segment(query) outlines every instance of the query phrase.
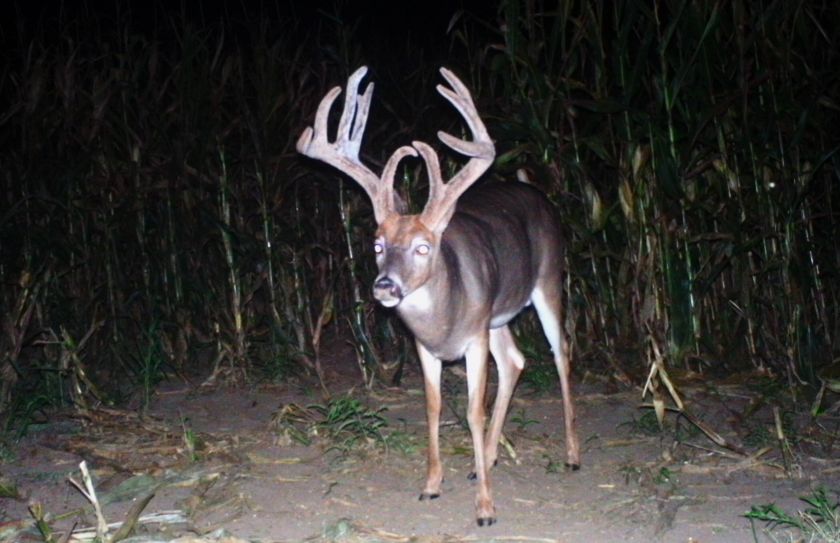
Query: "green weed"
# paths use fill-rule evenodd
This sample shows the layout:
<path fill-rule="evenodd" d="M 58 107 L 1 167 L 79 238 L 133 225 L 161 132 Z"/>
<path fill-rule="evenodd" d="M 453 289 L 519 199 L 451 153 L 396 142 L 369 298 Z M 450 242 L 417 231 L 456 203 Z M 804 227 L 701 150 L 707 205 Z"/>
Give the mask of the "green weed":
<path fill-rule="evenodd" d="M 29 511 L 35 522 L 35 525 L 42 538 L 45 543 L 55 543 L 60 540 L 57 539 L 50 523 L 52 519 L 50 514 L 46 512 L 42 504 L 38 502 L 35 502 L 29 505 Z"/>
<path fill-rule="evenodd" d="M 145 335 L 146 346 L 139 365 L 140 383 L 142 387 L 143 399 L 143 409 L 145 410 L 149 408 L 155 388 L 165 377 L 164 368 L 166 357 L 161 345 L 160 336 L 160 329 L 157 322 L 153 322 L 149 329 Z"/>
<path fill-rule="evenodd" d="M 407 456 L 415 455 L 421 450 L 422 446 L 417 437 L 403 430 L 394 430 L 387 432 L 384 436 L 384 444 L 387 450 L 392 451 L 396 451 Z"/>
<path fill-rule="evenodd" d="M 547 474 L 551 474 L 560 473 L 564 471 L 565 466 L 563 462 L 557 461 L 549 456 L 544 454 L 543 457 L 545 461 L 544 469 Z"/>
<path fill-rule="evenodd" d="M 517 429 L 521 431 L 525 430 L 528 426 L 534 424 L 538 424 L 538 420 L 527 418 L 525 412 L 524 408 L 520 408 L 516 413 L 510 416 L 510 421 L 517 425 Z"/>
<path fill-rule="evenodd" d="M 182 436 L 185 450 L 191 463 L 196 462 L 200 459 L 198 452 L 201 444 L 196 432 L 190 427 L 190 422 L 188 418 L 182 417 L 181 421 L 182 429 Z"/>
<path fill-rule="evenodd" d="M 658 422 L 655 412 L 651 410 L 652 411 L 647 411 L 638 418 L 634 416 L 629 421 L 619 424 L 619 428 L 627 428 L 631 433 L 646 436 L 661 436 L 663 431 Z"/>
<path fill-rule="evenodd" d="M 4 476 L 0 475 L 0 498 L 20 499 L 21 495 L 18 488 L 16 483 L 10 479 Z"/>
<path fill-rule="evenodd" d="M 327 405 L 314 404 L 307 407 L 319 414 L 324 418 L 316 424 L 316 428 L 327 436 L 331 442 L 329 450 L 336 450 L 345 454 L 361 446 L 374 443 L 387 448 L 387 439 L 382 430 L 387 426 L 387 421 L 382 415 L 386 408 L 381 408 L 374 410 L 367 407 L 358 400 L 350 397 L 342 397 L 328 401 Z"/>
<path fill-rule="evenodd" d="M 773 504 L 754 506 L 744 516 L 750 520 L 752 528 L 754 540 L 759 542 L 759 537 L 756 527 L 756 521 L 766 524 L 761 532 L 774 542 L 786 541 L 790 542 L 825 543 L 835 543 L 840 542 L 840 505 L 836 491 L 834 499 L 829 498 L 826 489 L 818 486 L 809 496 L 799 498 L 809 506 L 804 509 L 792 514 Z"/>
<path fill-rule="evenodd" d="M 520 379 L 523 384 L 536 394 L 542 394 L 554 389 L 557 385 L 558 379 L 557 371 L 553 363 L 535 363 L 526 367 Z"/>
<path fill-rule="evenodd" d="M 664 465 L 655 471 L 649 467 L 645 466 L 639 466 L 628 464 L 619 467 L 619 471 L 623 476 L 626 485 L 633 483 L 643 486 L 664 486 L 672 488 L 676 487 L 679 481 L 675 472 Z"/>

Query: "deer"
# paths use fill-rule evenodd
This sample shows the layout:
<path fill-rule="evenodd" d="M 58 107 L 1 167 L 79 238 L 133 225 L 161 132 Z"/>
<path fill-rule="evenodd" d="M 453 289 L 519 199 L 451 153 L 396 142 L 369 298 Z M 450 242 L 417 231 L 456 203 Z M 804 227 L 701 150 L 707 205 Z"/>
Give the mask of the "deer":
<path fill-rule="evenodd" d="M 437 136 L 445 146 L 469 159 L 450 179 L 444 181 L 437 151 L 420 140 L 394 150 L 379 176 L 361 161 L 359 155 L 375 84 L 369 83 L 360 95 L 359 87 L 368 70 L 364 65 L 350 75 L 335 139 L 330 141 L 328 123 L 333 104 L 343 89 L 334 86 L 319 103 L 313 125 L 305 128 L 297 141 L 297 152 L 336 168 L 357 182 L 370 198 L 377 227 L 372 246 L 378 270 L 372 289 L 373 296 L 384 308 L 393 308 L 414 336 L 424 382 L 428 431 L 427 474 L 420 500 L 439 498 L 444 477 L 440 454 L 441 378 L 443 362 L 465 359 L 468 398 L 467 421 L 474 449 L 474 472 L 469 476 L 477 482 L 475 505 L 477 526 L 490 526 L 497 520 L 488 472 L 497 462 L 499 441 L 512 394 L 526 362 L 508 325 L 527 306 L 534 307 L 553 354 L 560 381 L 563 402 L 567 467 L 575 471 L 580 465 L 567 342 L 561 317 L 563 284 L 563 246 L 556 209 L 543 192 L 526 182 L 488 182 L 472 187 L 494 162 L 496 150 L 466 86 L 452 71 L 442 67 L 439 72 L 450 86 L 440 84 L 435 88 L 459 112 L 471 134 L 472 140 L 461 139 L 439 130 Z M 401 160 L 419 156 L 424 161 L 429 183 L 428 199 L 420 214 L 406 214 L 402 199 L 394 189 L 394 178 Z M 495 361 L 498 382 L 496 396 L 486 434 L 485 394 L 489 353 Z"/>

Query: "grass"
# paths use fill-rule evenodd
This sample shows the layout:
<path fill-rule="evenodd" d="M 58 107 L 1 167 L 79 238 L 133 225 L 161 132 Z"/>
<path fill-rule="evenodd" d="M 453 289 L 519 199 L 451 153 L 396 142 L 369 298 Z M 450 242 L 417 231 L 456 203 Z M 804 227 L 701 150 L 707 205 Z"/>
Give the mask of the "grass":
<path fill-rule="evenodd" d="M 556 389 L 559 379 L 555 365 L 552 363 L 535 363 L 527 365 L 520 378 L 521 383 L 530 389 L 534 394 L 543 394 Z"/>
<path fill-rule="evenodd" d="M 192 429 L 190 420 L 183 416 L 181 420 L 182 434 L 182 438 L 185 451 L 190 462 L 196 462 L 200 460 L 200 456 L 199 451 L 202 447 L 200 440 L 195 431 Z"/>
<path fill-rule="evenodd" d="M 808 495 L 799 498 L 808 505 L 805 509 L 790 513 L 773 504 L 754 506 L 744 516 L 751 521 L 754 540 L 759 541 L 759 533 L 756 529 L 756 523 L 763 523 L 764 527 L 760 532 L 771 541 L 776 542 L 787 541 L 791 542 L 824 543 L 835 543 L 840 542 L 840 504 L 837 492 L 832 499 L 824 487 L 818 487 Z"/>
<path fill-rule="evenodd" d="M 565 470 L 565 466 L 564 462 L 555 460 L 549 456 L 544 454 L 543 458 L 545 462 L 544 468 L 546 474 L 554 474 L 561 473 Z"/>
<path fill-rule="evenodd" d="M 275 434 L 279 444 L 284 445 L 288 445 L 295 443 L 305 446 L 309 446 L 316 434 L 316 426 L 317 420 L 314 415 L 310 410 L 293 403 L 289 403 L 281 406 L 279 410 L 272 416 L 271 427 Z"/>
<path fill-rule="evenodd" d="M 4 476 L 0 476 L 0 497 L 10 499 L 21 499 L 21 494 L 16 483 Z"/>
<path fill-rule="evenodd" d="M 272 427 L 281 445 L 295 444 L 309 446 L 319 439 L 323 440 L 327 450 L 336 451 L 343 455 L 366 450 L 370 448 L 378 448 L 385 451 L 395 451 L 408 455 L 414 455 L 420 448 L 417 438 L 403 429 L 390 429 L 388 421 L 383 415 L 387 408 L 372 409 L 366 406 L 358 399 L 348 396 L 331 398 L 326 404 L 313 404 L 304 408 L 296 404 L 285 404 L 272 418 Z"/>
<path fill-rule="evenodd" d="M 165 365 L 165 357 L 159 341 L 159 331 L 156 322 L 149 331 L 145 334 L 147 345 L 138 364 L 140 384 L 142 388 L 142 401 L 143 409 L 146 410 L 150 407 L 151 399 L 157 384 L 164 380 L 166 376 L 164 369 Z"/>
<path fill-rule="evenodd" d="M 329 450 L 337 450 L 342 453 L 347 453 L 361 446 L 377 444 L 383 447 L 387 446 L 387 440 L 383 430 L 387 425 L 387 421 L 382 414 L 386 408 L 373 410 L 365 406 L 357 399 L 349 397 L 341 397 L 329 401 L 327 404 L 314 404 L 307 407 L 321 415 L 322 419 L 316 425 L 318 432 L 326 435 L 330 443 Z"/>
<path fill-rule="evenodd" d="M 538 421 L 527 417 L 526 413 L 524 408 L 520 408 L 515 413 L 508 415 L 508 420 L 512 423 L 516 425 L 518 431 L 522 431 L 526 430 L 529 425 L 538 424 Z"/>
<path fill-rule="evenodd" d="M 58 541 L 50 524 L 49 513 L 46 512 L 42 504 L 37 502 L 35 502 L 29 505 L 29 510 L 39 534 L 45 543 L 54 543 Z"/>
<path fill-rule="evenodd" d="M 630 421 L 619 424 L 619 428 L 627 428 L 631 434 L 646 436 L 661 436 L 663 433 L 663 428 L 661 427 L 654 411 L 648 410 L 639 417 L 632 416 Z"/>
<path fill-rule="evenodd" d="M 626 485 L 635 484 L 646 487 L 658 487 L 673 490 L 681 483 L 674 472 L 666 467 L 661 467 L 657 470 L 654 470 L 649 467 L 629 464 L 625 464 L 618 468 L 623 477 Z"/>
<path fill-rule="evenodd" d="M 407 456 L 415 455 L 422 451 L 425 446 L 424 440 L 420 439 L 415 435 L 404 430 L 399 430 L 391 429 L 386 432 L 384 436 L 384 444 L 386 451 L 395 451 Z"/>
<path fill-rule="evenodd" d="M 19 439 L 25 436 L 29 431 L 31 427 L 40 423 L 46 417 L 45 410 L 56 405 L 50 399 L 47 395 L 39 393 L 26 398 L 20 397 L 16 398 L 8 414 L 6 425 L 5 432 L 13 435 L 15 439 Z"/>

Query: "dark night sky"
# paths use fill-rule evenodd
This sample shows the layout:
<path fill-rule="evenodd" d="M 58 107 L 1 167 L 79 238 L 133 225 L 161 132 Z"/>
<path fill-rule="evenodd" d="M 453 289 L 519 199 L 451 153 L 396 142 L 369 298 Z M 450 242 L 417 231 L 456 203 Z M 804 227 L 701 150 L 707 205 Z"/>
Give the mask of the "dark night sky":
<path fill-rule="evenodd" d="M 161 33 L 173 15 L 180 16 L 202 28 L 213 27 L 224 21 L 226 28 L 243 35 L 251 31 L 258 22 L 268 22 L 270 31 L 281 33 L 287 31 L 290 24 L 304 33 L 336 14 L 346 25 L 357 25 L 357 36 L 383 45 L 395 40 L 404 43 L 408 40 L 430 52 L 443 50 L 449 42 L 446 36 L 446 29 L 455 13 L 463 9 L 492 21 L 495 10 L 495 2 L 475 0 L 458 0 L 435 2 L 413 2 L 376 0 L 366 1 L 339 0 L 327 1 L 314 0 L 306 1 L 267 0 L 257 1 L 208 2 L 194 1 L 168 2 L 164 0 L 145 1 L 113 0 L 49 1 L 45 2 L 13 0 L 0 7 L 0 40 L 7 43 L 17 41 L 18 35 L 29 36 L 36 28 L 47 36 L 60 34 L 58 27 L 81 22 L 94 17 L 104 21 L 128 21 L 133 32 L 143 34 Z"/>

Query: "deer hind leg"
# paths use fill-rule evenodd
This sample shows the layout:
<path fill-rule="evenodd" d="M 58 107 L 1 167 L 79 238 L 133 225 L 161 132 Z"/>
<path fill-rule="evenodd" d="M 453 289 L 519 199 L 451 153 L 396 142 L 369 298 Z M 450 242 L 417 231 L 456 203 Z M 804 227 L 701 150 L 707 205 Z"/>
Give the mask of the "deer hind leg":
<path fill-rule="evenodd" d="M 498 387 L 490 424 L 485 445 L 485 460 L 489 468 L 496 464 L 498 445 L 512 394 L 524 365 L 525 359 L 517 347 L 509 327 L 507 325 L 489 331 L 489 349 L 495 360 L 498 377 Z"/>
<path fill-rule="evenodd" d="M 486 386 L 488 349 L 488 335 L 486 334 L 473 340 L 466 352 L 466 361 L 468 396 L 467 418 L 473 442 L 475 461 L 475 472 L 478 485 L 475 504 L 476 508 L 477 522 L 479 526 L 492 525 L 495 521 L 495 511 L 492 497 L 487 464 L 485 458 L 484 423 L 485 423 L 484 396 Z"/>
<path fill-rule="evenodd" d="M 427 421 L 429 434 L 427 472 L 426 482 L 419 500 L 439 498 L 443 475 L 439 445 L 439 426 L 441 407 L 441 371 L 442 367 L 441 360 L 435 357 L 417 341 L 417 348 L 423 372 L 425 388 Z"/>
<path fill-rule="evenodd" d="M 556 281 L 551 284 L 538 287 L 533 291 L 531 298 L 554 356 L 554 361 L 559 375 L 563 399 L 567 457 L 566 465 L 574 471 L 580 467 L 580 456 L 579 443 L 575 426 L 575 415 L 570 380 L 570 366 L 568 354 L 568 344 L 561 323 L 561 301 L 560 282 Z"/>

